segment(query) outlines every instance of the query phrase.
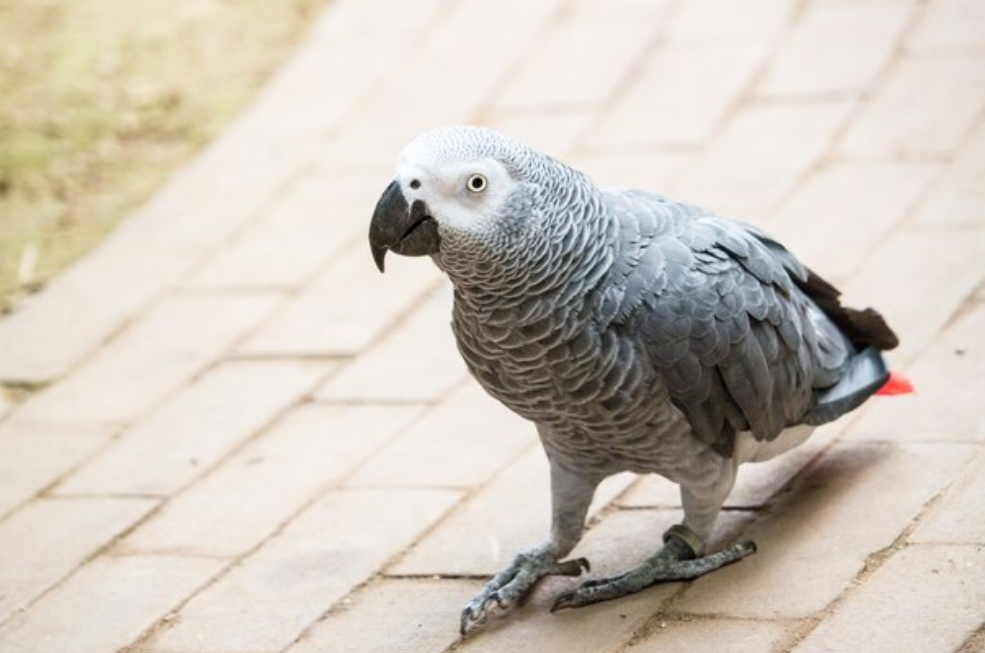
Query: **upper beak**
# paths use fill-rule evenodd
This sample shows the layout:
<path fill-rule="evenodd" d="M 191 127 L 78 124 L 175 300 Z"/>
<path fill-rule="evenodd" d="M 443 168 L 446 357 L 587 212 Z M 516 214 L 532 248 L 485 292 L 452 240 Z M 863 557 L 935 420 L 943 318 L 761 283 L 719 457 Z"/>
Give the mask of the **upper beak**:
<path fill-rule="evenodd" d="M 429 215 L 427 206 L 422 200 L 416 200 L 409 206 L 398 182 L 394 180 L 385 190 L 376 206 L 369 229 L 369 241 L 372 254 L 379 271 L 384 272 L 384 261 L 387 251 L 391 250 L 399 254 L 411 256 L 420 256 L 439 252 L 440 238 L 435 220 Z"/>

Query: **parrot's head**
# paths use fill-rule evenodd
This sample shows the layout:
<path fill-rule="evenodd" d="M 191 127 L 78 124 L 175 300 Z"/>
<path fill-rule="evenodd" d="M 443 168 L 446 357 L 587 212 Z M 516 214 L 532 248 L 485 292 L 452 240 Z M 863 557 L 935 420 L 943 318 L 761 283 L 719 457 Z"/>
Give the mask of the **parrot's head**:
<path fill-rule="evenodd" d="M 540 229 L 545 186 L 543 179 L 545 167 L 560 164 L 504 135 L 486 128 L 462 126 L 436 128 L 416 138 L 401 152 L 395 176 L 376 205 L 369 231 L 370 246 L 377 266 L 382 272 L 387 251 L 409 256 L 431 255 L 441 268 L 448 270 L 466 265 L 489 270 L 495 266 L 495 258 L 504 259 L 512 252 L 527 248 Z"/>

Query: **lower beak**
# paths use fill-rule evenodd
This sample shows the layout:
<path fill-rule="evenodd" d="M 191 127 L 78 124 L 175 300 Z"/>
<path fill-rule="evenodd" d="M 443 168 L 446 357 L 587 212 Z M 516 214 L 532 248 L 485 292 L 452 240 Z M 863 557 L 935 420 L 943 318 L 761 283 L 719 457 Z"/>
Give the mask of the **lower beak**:
<path fill-rule="evenodd" d="M 377 204 L 370 224 L 369 235 L 370 248 L 375 262 L 380 271 L 384 272 L 384 260 L 388 250 L 406 256 L 420 256 L 437 253 L 440 247 L 440 238 L 436 222 L 428 212 L 427 204 L 420 200 L 416 200 L 409 206 L 398 182 L 393 180 L 386 189 Z"/>

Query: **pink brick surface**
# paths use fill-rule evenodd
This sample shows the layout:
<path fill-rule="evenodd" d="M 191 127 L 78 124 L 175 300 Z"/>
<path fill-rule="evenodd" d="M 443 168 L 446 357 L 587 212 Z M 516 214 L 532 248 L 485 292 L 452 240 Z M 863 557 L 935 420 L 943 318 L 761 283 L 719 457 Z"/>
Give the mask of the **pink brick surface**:
<path fill-rule="evenodd" d="M 608 4 L 590 0 L 331 0 L 295 52 L 237 121 L 97 249 L 0 320 L 0 653 L 374 653 L 741 651 L 985 651 L 985 599 L 981 595 L 985 347 L 985 14 L 979 0 L 619 0 Z M 523 608 L 463 642 L 457 636 L 459 610 L 487 576 L 548 533 L 548 468 L 532 427 L 489 398 L 469 379 L 449 329 L 452 289 L 429 260 L 389 257 L 385 276 L 374 268 L 365 239 L 368 220 L 404 143 L 424 129 L 446 123 L 479 123 L 507 131 L 588 173 L 599 185 L 646 188 L 761 225 L 842 290 L 847 305 L 878 307 L 902 339 L 887 359 L 917 385 L 916 395 L 877 399 L 774 462 L 745 467 L 713 536 L 713 548 L 747 536 L 759 542 L 759 553 L 696 582 L 662 585 L 613 603 L 551 615 L 553 597 L 585 579 L 546 578 Z M 621 573 L 657 550 L 663 530 L 681 518 L 677 488 L 663 480 L 620 475 L 600 487 L 579 553 L 593 560 L 592 578 Z"/>
<path fill-rule="evenodd" d="M 29 426 L 7 423 L 0 426 L 0 485 L 0 517 L 6 514 L 55 482 L 98 451 L 110 441 L 114 433 L 113 429 L 88 427 L 68 426 L 62 428 Z"/>
<path fill-rule="evenodd" d="M 122 434 L 114 443 L 56 487 L 56 494 L 144 494 L 167 495 L 177 490 L 207 469 L 236 446 L 263 428 L 283 410 L 302 398 L 332 367 L 327 364 L 304 361 L 252 361 L 227 363 L 211 371 L 188 386 L 159 409 Z M 153 459 L 154 465 L 144 464 Z"/>
<path fill-rule="evenodd" d="M 515 415 L 490 397 L 474 382 L 470 381 L 448 394 L 442 403 L 430 409 L 395 439 L 364 463 L 346 482 L 354 486 L 420 486 L 467 487 L 484 483 L 519 454 L 535 445 L 536 433 L 534 425 Z"/>
<path fill-rule="evenodd" d="M 42 424 L 114 424 L 131 422 L 189 381 L 222 354 L 274 305 L 274 296 L 195 296 L 173 297 L 160 304 L 129 327 L 107 348 L 101 350 L 65 380 L 35 395 L 22 406 L 16 417 L 27 422 Z"/>
<path fill-rule="evenodd" d="M 189 490 L 174 498 L 155 516 L 126 538 L 121 545 L 125 551 L 175 551 L 200 555 L 231 556 L 243 553 L 262 541 L 324 489 L 339 482 L 374 450 L 400 430 L 415 415 L 411 407 L 327 407 L 309 405 L 292 412 L 262 437 L 252 442 Z"/>
<path fill-rule="evenodd" d="M 412 549 L 388 572 L 395 574 L 493 574 L 512 560 L 516 551 L 540 542 L 548 535 L 550 524 L 550 500 L 547 458 L 537 447 L 513 463 Z M 627 474 L 609 478 L 597 491 L 590 514 L 594 514 L 610 502 L 632 482 L 632 476 Z"/>
<path fill-rule="evenodd" d="M 388 580 L 370 585 L 357 594 L 352 600 L 320 622 L 296 644 L 288 649 L 288 653 L 322 653 L 328 649 L 338 653 L 441 653 L 458 638 L 458 618 L 462 607 L 480 587 L 477 581 L 426 579 Z"/>
<path fill-rule="evenodd" d="M 799 645 L 792 650 L 796 653 L 817 653 L 843 650 L 844 642 L 854 642 L 861 650 L 877 653 L 912 650 L 930 653 L 948 653 L 957 649 L 985 620 L 985 550 L 980 544 L 967 546 L 912 546 L 894 555 L 852 596 L 836 607 L 831 617 L 826 620 Z M 961 601 L 947 600 L 960 595 Z"/>
<path fill-rule="evenodd" d="M 767 96 L 780 96 L 834 93 L 859 93 L 869 88 L 876 77 L 887 65 L 909 20 L 918 9 L 917 2 L 825 3 L 809 3 L 778 51 L 757 92 Z"/>
<path fill-rule="evenodd" d="M 223 563 L 217 560 L 153 556 L 102 557 L 84 566 L 67 581 L 36 604 L 31 611 L 19 615 L 0 628 L 0 649 L 7 653 L 79 653 L 114 652 L 128 645 L 221 569 Z"/>
<path fill-rule="evenodd" d="M 0 585 L 3 589 L 0 599 L 0 623 L 6 621 L 10 616 L 49 589 L 112 539 L 135 523 L 159 502 L 148 499 L 116 499 L 94 498 L 76 500 L 54 499 L 42 499 L 35 501 L 0 524 Z"/>
<path fill-rule="evenodd" d="M 812 466 L 772 514 L 744 533 L 759 544 L 759 553 L 693 583 L 672 609 L 682 612 L 768 619 L 806 617 L 822 610 L 850 586 L 871 553 L 887 548 L 928 503 L 960 474 L 974 453 L 965 445 L 844 445 L 831 450 L 819 464 Z M 804 579 L 794 585 L 790 579 Z M 847 529 L 845 524 L 859 524 Z"/>
<path fill-rule="evenodd" d="M 328 493 L 289 526 L 181 609 L 173 625 L 161 630 L 144 648 L 149 651 L 181 651 L 244 653 L 248 651 L 279 651 L 291 643 L 304 629 L 424 531 L 458 499 L 458 493 L 445 490 L 347 490 Z"/>

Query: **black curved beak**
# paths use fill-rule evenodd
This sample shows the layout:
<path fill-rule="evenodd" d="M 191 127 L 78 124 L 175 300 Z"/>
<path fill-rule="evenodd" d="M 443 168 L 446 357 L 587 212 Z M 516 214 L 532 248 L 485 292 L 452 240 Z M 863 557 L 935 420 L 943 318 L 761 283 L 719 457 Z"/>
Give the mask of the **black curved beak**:
<path fill-rule="evenodd" d="M 369 229 L 369 241 L 372 254 L 379 271 L 384 272 L 384 259 L 388 251 L 407 256 L 421 256 L 436 253 L 440 248 L 440 238 L 436 222 L 428 212 L 427 205 L 419 199 L 409 205 L 397 181 L 393 181 L 385 190 L 376 206 Z"/>

